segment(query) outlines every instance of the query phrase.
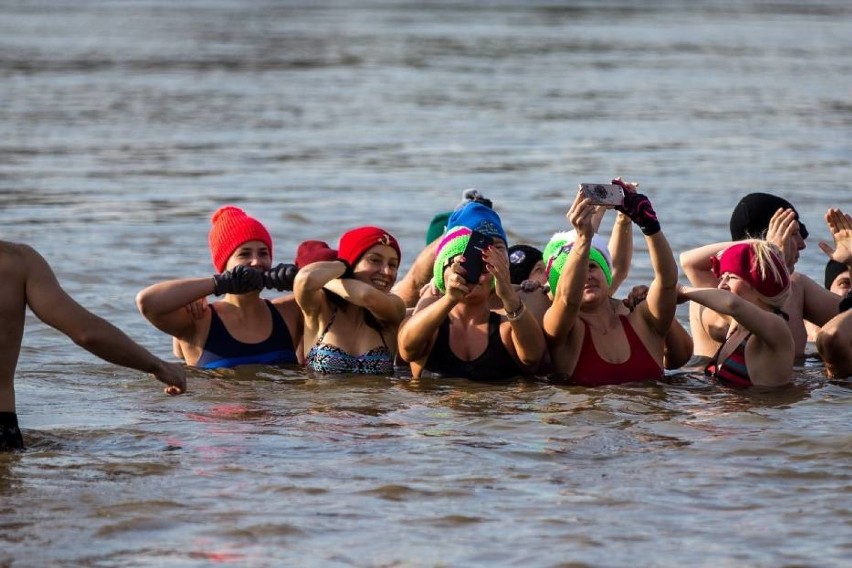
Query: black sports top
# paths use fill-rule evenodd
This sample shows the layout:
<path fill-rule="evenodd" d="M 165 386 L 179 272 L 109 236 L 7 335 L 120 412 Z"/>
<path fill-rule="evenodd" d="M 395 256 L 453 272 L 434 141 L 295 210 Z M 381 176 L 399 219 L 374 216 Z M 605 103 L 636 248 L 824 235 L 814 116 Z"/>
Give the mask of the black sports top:
<path fill-rule="evenodd" d="M 524 371 L 512 357 L 502 342 L 500 335 L 500 326 L 501 316 L 491 311 L 488 323 L 488 342 L 485 351 L 478 357 L 470 361 L 462 360 L 453 353 L 450 347 L 450 339 L 449 318 L 445 318 L 439 327 L 436 340 L 424 368 L 429 371 L 443 376 L 465 378 L 477 380 L 495 380 L 506 379 L 523 375 Z"/>

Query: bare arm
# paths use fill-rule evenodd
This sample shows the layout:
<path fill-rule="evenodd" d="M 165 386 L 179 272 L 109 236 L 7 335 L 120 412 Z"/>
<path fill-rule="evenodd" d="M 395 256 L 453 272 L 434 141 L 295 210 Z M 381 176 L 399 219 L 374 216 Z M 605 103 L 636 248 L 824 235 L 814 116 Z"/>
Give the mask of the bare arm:
<path fill-rule="evenodd" d="M 668 333 L 673 321 L 677 305 L 677 282 L 678 272 L 671 248 L 662 230 L 653 235 L 645 237 L 648 247 L 655 278 L 650 285 L 646 301 L 639 308 L 642 314 L 660 336 L 664 336 Z"/>
<path fill-rule="evenodd" d="M 165 390 L 172 395 L 184 391 L 186 386 L 184 370 L 180 365 L 167 363 L 140 346 L 114 325 L 85 309 L 66 293 L 59 284 L 50 266 L 34 249 L 24 247 L 27 274 L 26 285 L 26 301 L 32 311 L 40 320 L 63 333 L 78 345 L 104 360 L 122 366 L 154 374 L 157 379 L 171 387 Z"/>
<path fill-rule="evenodd" d="M 344 279 L 335 279 L 325 284 L 324 288 L 340 296 L 353 304 L 363 307 L 372 313 L 378 321 L 384 324 L 396 326 L 402 321 L 406 314 L 406 307 L 401 298 L 392 293 L 385 293 L 364 282 L 349 278 Z"/>
<path fill-rule="evenodd" d="M 739 297 L 727 290 L 712 288 L 701 288 L 683 287 L 679 290 L 685 298 L 705 306 L 717 312 L 731 317 L 772 349 L 779 350 L 788 345 L 791 340 L 790 331 L 784 320 L 774 313 L 765 310 L 750 302 Z"/>
<path fill-rule="evenodd" d="M 692 286 L 699 287 L 713 287 L 717 286 L 719 281 L 713 273 L 710 258 L 716 255 L 733 244 L 734 240 L 725 242 L 714 243 L 691 249 L 680 254 L 680 264 L 685 274 Z"/>
<path fill-rule="evenodd" d="M 542 329 L 536 317 L 526 309 L 510 279 L 509 262 L 506 252 L 490 247 L 483 256 L 489 273 L 495 278 L 495 291 L 507 316 L 507 321 L 501 324 L 501 337 L 523 366 L 531 370 L 537 368 L 543 358 L 546 351 L 546 345 Z"/>
<path fill-rule="evenodd" d="M 186 339 L 193 335 L 198 318 L 193 317 L 192 311 L 187 309 L 187 306 L 214 293 L 214 282 L 212 278 L 179 279 L 161 282 L 148 287 L 139 292 L 136 297 L 137 307 L 144 317 L 156 327 L 162 331 L 180 339 Z"/>
<path fill-rule="evenodd" d="M 398 349 L 403 360 L 413 363 L 425 360 L 431 352 L 439 326 L 457 303 L 457 300 L 447 295 L 436 298 L 426 296 L 418 304 L 410 318 L 401 325 L 398 337 Z"/>
<path fill-rule="evenodd" d="M 833 318 L 821 328 L 816 340 L 817 349 L 824 361 L 826 372 L 829 377 L 840 378 L 852 376 L 852 309 L 848 309 Z"/>
<path fill-rule="evenodd" d="M 622 283 L 627 279 L 632 261 L 634 246 L 633 242 L 632 221 L 625 215 L 618 212 L 608 244 L 608 247 L 612 257 L 612 283 L 610 286 L 610 296 L 614 295 Z"/>
<path fill-rule="evenodd" d="M 803 319 L 819 326 L 823 325 L 838 314 L 838 307 L 841 297 L 833 293 L 803 274 L 798 273 L 794 273 L 792 279 L 798 282 L 803 290 L 803 307 L 802 315 Z"/>
<path fill-rule="evenodd" d="M 322 261 L 312 263 L 299 270 L 294 282 L 294 295 L 297 302 L 306 317 L 315 319 L 321 311 L 325 301 L 323 287 L 332 280 L 339 278 L 344 274 L 346 267 L 343 262 L 336 261 Z"/>
<path fill-rule="evenodd" d="M 578 193 L 566 216 L 575 228 L 578 236 L 564 266 L 555 291 L 553 291 L 553 302 L 545 313 L 543 320 L 544 333 L 550 342 L 560 344 L 565 342 L 578 321 L 582 294 L 588 272 L 588 260 L 591 248 L 591 242 L 593 231 L 591 220 L 596 208 L 589 199 Z"/>
<path fill-rule="evenodd" d="M 401 298 L 407 307 L 412 307 L 418 304 L 420 296 L 420 291 L 425 284 L 429 282 L 432 277 L 434 259 L 437 247 L 440 242 L 440 237 L 428 245 L 418 254 L 412 266 L 402 279 L 399 280 L 393 288 L 392 292 Z"/>

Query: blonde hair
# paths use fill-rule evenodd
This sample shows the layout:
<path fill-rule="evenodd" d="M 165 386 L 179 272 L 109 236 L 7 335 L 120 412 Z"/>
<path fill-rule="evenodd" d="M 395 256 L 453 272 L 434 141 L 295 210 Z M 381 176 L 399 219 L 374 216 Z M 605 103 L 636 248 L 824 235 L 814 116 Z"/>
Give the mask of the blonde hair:
<path fill-rule="evenodd" d="M 783 307 L 790 294 L 789 274 L 782 251 L 775 243 L 760 239 L 748 239 L 743 242 L 749 243 L 753 248 L 755 255 L 754 261 L 762 279 L 766 280 L 770 278 L 779 284 L 787 280 L 787 285 L 782 292 L 775 296 L 768 297 L 756 291 L 759 297 L 774 309 Z M 773 263 L 773 257 L 777 261 Z"/>

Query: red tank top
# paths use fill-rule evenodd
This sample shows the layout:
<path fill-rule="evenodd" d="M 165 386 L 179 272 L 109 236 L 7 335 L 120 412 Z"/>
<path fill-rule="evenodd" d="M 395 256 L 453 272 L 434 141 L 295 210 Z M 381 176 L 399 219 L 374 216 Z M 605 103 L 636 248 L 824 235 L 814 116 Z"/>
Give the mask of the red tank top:
<path fill-rule="evenodd" d="M 584 338 L 579 357 L 571 378 L 572 383 L 584 386 L 599 386 L 649 380 L 661 379 L 664 375 L 662 368 L 649 353 L 625 316 L 619 316 L 619 320 L 625 333 L 630 349 L 630 357 L 622 363 L 610 363 L 599 356 L 594 346 L 591 335 L 590 327 L 584 323 Z"/>

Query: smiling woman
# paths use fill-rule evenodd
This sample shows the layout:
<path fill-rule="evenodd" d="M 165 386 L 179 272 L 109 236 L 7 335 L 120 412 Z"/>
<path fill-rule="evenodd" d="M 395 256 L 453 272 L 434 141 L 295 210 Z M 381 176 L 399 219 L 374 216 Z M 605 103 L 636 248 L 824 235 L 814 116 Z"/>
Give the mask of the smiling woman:
<path fill-rule="evenodd" d="M 305 327 L 303 351 L 308 369 L 321 374 L 346 374 L 393 375 L 398 327 L 405 315 L 405 305 L 399 297 L 389 292 L 396 280 L 401 257 L 400 245 L 393 236 L 378 227 L 365 226 L 351 230 L 341 236 L 336 260 L 317 261 L 299 270 L 294 285 L 295 298 L 304 315 Z"/>
<path fill-rule="evenodd" d="M 271 237 L 264 225 L 237 207 L 225 206 L 214 212 L 208 239 L 214 267 L 218 271 L 213 277 L 189 278 L 160 282 L 142 290 L 137 296 L 137 304 L 140 311 L 154 326 L 175 338 L 183 356 L 189 365 L 205 368 L 233 367 L 245 364 L 289 364 L 297 362 L 296 346 L 300 337 L 301 322 L 299 310 L 292 296 L 266 300 L 259 297 L 265 282 L 276 285 L 280 279 L 269 277 L 281 273 L 280 266 L 271 271 L 273 246 Z M 207 306 L 204 301 L 209 294 L 224 295 L 223 299 Z"/>

